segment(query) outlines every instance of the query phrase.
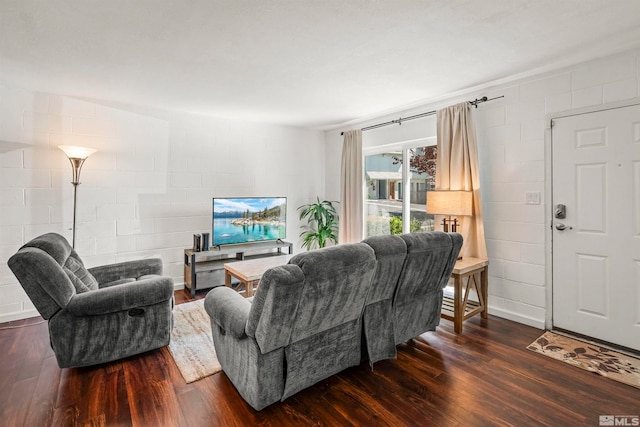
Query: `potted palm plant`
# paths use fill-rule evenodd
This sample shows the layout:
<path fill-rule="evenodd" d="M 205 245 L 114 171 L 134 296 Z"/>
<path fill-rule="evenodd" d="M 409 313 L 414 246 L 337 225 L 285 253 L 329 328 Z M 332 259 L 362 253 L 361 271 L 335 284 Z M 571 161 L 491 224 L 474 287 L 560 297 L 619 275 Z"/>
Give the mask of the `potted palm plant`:
<path fill-rule="evenodd" d="M 303 230 L 300 235 L 303 239 L 302 246 L 308 250 L 315 248 L 324 248 L 328 242 L 338 243 L 338 215 L 333 204 L 338 202 L 326 201 L 320 201 L 318 196 L 317 202 L 298 207 L 300 220 L 307 219 L 307 224 L 301 227 Z"/>

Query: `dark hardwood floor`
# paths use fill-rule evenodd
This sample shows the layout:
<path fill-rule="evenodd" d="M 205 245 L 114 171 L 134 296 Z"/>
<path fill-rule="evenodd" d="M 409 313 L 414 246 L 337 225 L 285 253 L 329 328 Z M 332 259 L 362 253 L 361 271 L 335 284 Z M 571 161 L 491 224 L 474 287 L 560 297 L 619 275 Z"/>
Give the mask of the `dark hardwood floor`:
<path fill-rule="evenodd" d="M 298 425 L 339 426 L 486 426 L 490 425 L 537 426 L 599 426 L 599 415 L 640 415 L 640 389 L 633 388 L 534 353 L 526 349 L 543 331 L 495 317 L 486 320 L 476 317 L 465 322 L 462 335 L 454 334 L 452 322 L 443 320 L 435 333 L 428 333 L 399 346 L 397 359 L 376 363 L 373 372 L 366 363 L 349 369 L 264 410 L 256 412 L 243 401 L 223 372 L 186 385 L 166 348 L 101 366 L 77 369 L 59 369 L 49 345 L 47 327 L 40 318 L 13 322 L 0 327 L 30 325 L 13 329 L 0 330 L 0 426 L 100 426 L 104 425 L 167 426 L 275 426 Z M 187 301 L 185 294 L 181 291 L 175 293 L 178 304 Z"/>

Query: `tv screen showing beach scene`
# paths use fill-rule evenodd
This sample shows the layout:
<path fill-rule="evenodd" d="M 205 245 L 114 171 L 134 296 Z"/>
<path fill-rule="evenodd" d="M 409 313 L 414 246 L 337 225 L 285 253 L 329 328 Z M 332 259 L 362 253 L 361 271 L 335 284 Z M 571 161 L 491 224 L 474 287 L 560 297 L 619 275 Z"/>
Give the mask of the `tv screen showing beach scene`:
<path fill-rule="evenodd" d="M 286 237 L 286 197 L 253 197 L 249 198 L 213 198 L 212 229 L 212 246 L 282 239 Z"/>

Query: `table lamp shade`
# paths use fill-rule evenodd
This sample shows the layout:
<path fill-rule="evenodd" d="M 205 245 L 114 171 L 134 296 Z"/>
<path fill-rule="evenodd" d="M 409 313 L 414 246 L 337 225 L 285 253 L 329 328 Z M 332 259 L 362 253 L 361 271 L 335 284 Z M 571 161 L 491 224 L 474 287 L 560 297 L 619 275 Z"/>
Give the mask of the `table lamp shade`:
<path fill-rule="evenodd" d="M 426 210 L 428 214 L 458 216 L 468 216 L 472 215 L 472 191 L 429 191 L 427 194 L 427 201 Z"/>

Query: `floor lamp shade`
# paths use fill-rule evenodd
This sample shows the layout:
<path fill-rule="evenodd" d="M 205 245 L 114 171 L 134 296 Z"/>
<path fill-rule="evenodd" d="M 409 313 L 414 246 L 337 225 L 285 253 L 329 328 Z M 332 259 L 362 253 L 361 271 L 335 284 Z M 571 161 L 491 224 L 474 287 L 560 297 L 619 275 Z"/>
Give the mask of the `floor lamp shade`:
<path fill-rule="evenodd" d="M 73 177 L 72 181 L 73 189 L 73 213 L 72 236 L 72 247 L 75 248 L 75 241 L 77 201 L 77 187 L 80 183 L 80 174 L 81 168 L 86 158 L 97 151 L 96 149 L 77 146 L 60 145 L 59 147 L 67 156 L 72 166 Z"/>
<path fill-rule="evenodd" d="M 98 150 L 92 148 L 77 146 L 60 145 L 59 148 L 70 158 L 76 158 L 85 159 Z"/>

